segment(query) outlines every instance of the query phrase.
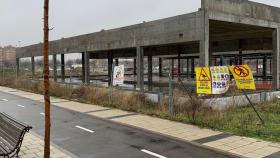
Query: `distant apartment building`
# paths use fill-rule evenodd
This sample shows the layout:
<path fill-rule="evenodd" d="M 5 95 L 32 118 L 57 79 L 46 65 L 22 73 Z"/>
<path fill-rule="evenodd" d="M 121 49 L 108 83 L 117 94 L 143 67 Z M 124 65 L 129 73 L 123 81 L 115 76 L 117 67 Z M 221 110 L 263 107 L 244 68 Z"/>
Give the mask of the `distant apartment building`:
<path fill-rule="evenodd" d="M 4 47 L 0 47 L 0 61 L 1 65 L 3 64 L 8 65 L 15 64 L 16 60 L 16 47 L 10 46 L 6 46 Z"/>

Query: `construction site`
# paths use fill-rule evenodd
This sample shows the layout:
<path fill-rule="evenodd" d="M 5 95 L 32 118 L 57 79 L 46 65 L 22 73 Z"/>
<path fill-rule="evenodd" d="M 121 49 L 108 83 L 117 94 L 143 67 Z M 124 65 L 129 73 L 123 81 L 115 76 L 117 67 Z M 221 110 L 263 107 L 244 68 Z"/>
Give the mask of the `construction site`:
<path fill-rule="evenodd" d="M 64 38 L 50 42 L 51 75 L 54 81 L 59 82 L 71 82 L 71 78 L 75 77 L 78 83 L 83 83 L 89 85 L 96 84 L 106 86 L 111 84 L 112 65 L 125 64 L 125 79 L 126 89 L 141 91 L 161 91 L 161 89 L 168 86 L 168 76 L 170 71 L 175 84 L 180 77 L 185 84 L 195 87 L 195 75 L 194 68 L 200 66 L 223 66 L 248 64 L 252 70 L 256 83 L 257 89 L 276 90 L 279 88 L 280 31 L 280 8 L 275 7 L 253 2 L 246 0 L 201 0 L 201 7 L 195 12 L 153 21 L 145 22 L 138 24 L 110 30 L 102 30 L 98 32 L 72 37 Z M 42 50 L 43 43 L 18 48 L 16 52 L 16 70 L 17 78 L 20 78 L 21 64 L 22 59 L 29 59 L 31 62 L 29 79 L 36 79 L 36 71 L 35 60 L 42 55 Z M 65 62 L 65 56 L 74 54 L 81 59 L 81 73 L 71 74 L 70 67 L 68 71 Z M 100 68 L 99 61 L 106 61 L 104 68 L 102 68 L 103 73 L 94 73 Z M 94 60 L 95 64 L 91 64 Z"/>

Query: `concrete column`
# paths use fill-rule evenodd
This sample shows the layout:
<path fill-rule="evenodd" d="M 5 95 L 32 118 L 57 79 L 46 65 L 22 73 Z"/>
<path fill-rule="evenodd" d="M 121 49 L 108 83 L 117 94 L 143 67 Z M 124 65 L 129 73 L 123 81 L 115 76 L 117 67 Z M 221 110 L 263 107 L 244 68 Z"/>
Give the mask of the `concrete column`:
<path fill-rule="evenodd" d="M 239 54 L 238 63 L 240 65 L 244 64 L 243 63 L 242 50 L 239 50 Z"/>
<path fill-rule="evenodd" d="M 242 65 L 243 63 L 243 57 L 242 56 L 243 52 L 242 48 L 243 48 L 242 44 L 243 44 L 242 40 L 238 40 L 239 54 L 238 61 L 238 65 Z"/>
<path fill-rule="evenodd" d="M 54 81 L 57 82 L 57 57 L 55 53 L 53 56 L 53 73 Z"/>
<path fill-rule="evenodd" d="M 20 63 L 19 65 L 20 59 L 21 58 L 16 58 L 16 79 L 19 79 L 20 70 L 19 69 Z"/>
<path fill-rule="evenodd" d="M 83 63 L 84 67 L 83 65 L 84 69 L 84 76 L 85 84 L 90 84 L 90 57 L 89 52 L 84 52 L 84 65 Z"/>
<path fill-rule="evenodd" d="M 137 73 L 137 69 L 136 62 L 137 64 L 136 59 L 137 58 L 134 58 L 133 61 L 133 75 L 136 75 Z"/>
<path fill-rule="evenodd" d="M 61 81 L 64 82 L 65 82 L 65 61 L 64 54 L 61 54 Z"/>
<path fill-rule="evenodd" d="M 234 65 L 238 65 L 239 61 L 239 56 L 237 55 L 235 55 Z"/>
<path fill-rule="evenodd" d="M 189 76 L 189 58 L 187 58 L 186 61 L 186 67 L 187 73 L 186 71 L 187 75 L 187 79 Z"/>
<path fill-rule="evenodd" d="M 256 59 L 256 72 L 257 76 L 259 72 L 258 65 L 259 65 L 259 61 L 260 60 Z"/>
<path fill-rule="evenodd" d="M 159 58 L 159 77 L 162 77 L 162 58 Z"/>
<path fill-rule="evenodd" d="M 153 75 L 152 70 L 152 57 L 150 54 L 148 57 L 148 83 L 149 91 L 153 90 L 152 89 L 152 79 Z"/>
<path fill-rule="evenodd" d="M 277 90 L 279 87 L 279 62 L 280 52 L 279 54 L 280 48 L 280 37 L 279 28 L 275 29 L 274 29 L 272 34 L 273 44 L 272 62 L 272 84 L 273 90 Z"/>
<path fill-rule="evenodd" d="M 194 62 L 195 58 L 191 58 L 191 78 L 195 78 L 195 60 Z"/>
<path fill-rule="evenodd" d="M 181 50 L 179 50 L 178 55 L 178 61 L 177 65 L 178 69 L 178 77 L 182 76 L 181 75 Z"/>
<path fill-rule="evenodd" d="M 119 64 L 119 59 L 115 59 L 115 63 L 117 67 Z"/>
<path fill-rule="evenodd" d="M 171 67 L 172 70 L 172 74 L 171 72 L 172 76 L 172 79 L 174 79 L 174 58 L 171 59 L 171 63 L 172 69 Z"/>
<path fill-rule="evenodd" d="M 263 76 L 265 80 L 267 76 L 267 55 L 264 55 L 263 60 Z"/>
<path fill-rule="evenodd" d="M 230 61 L 229 65 L 233 65 L 233 61 L 231 57 L 230 59 L 229 63 Z"/>
<path fill-rule="evenodd" d="M 200 52 L 199 57 L 200 63 L 199 61 L 200 66 L 209 66 L 209 20 L 207 11 L 203 11 L 203 15 L 204 14 L 201 19 L 202 19 L 201 23 L 202 27 L 202 39 L 200 41 Z"/>
<path fill-rule="evenodd" d="M 224 62 L 222 61 L 224 61 L 224 57 L 222 56 L 220 56 L 220 66 L 223 66 Z"/>
<path fill-rule="evenodd" d="M 137 67 L 136 65 L 137 71 L 137 89 L 141 91 L 144 91 L 144 48 L 139 46 L 136 49 L 136 63 Z"/>
<path fill-rule="evenodd" d="M 111 84 L 111 75 L 113 70 L 112 69 L 113 63 L 113 59 L 112 52 L 108 52 L 108 86 L 112 85 Z"/>
<path fill-rule="evenodd" d="M 209 66 L 216 66 L 215 63 L 214 59 L 215 59 L 213 56 L 213 42 L 209 41 Z"/>
<path fill-rule="evenodd" d="M 85 80 L 85 52 L 80 53 L 82 54 L 82 82 L 85 83 L 86 83 Z"/>
<path fill-rule="evenodd" d="M 33 55 L 31 58 L 31 69 L 32 79 L 35 79 L 35 58 Z"/>

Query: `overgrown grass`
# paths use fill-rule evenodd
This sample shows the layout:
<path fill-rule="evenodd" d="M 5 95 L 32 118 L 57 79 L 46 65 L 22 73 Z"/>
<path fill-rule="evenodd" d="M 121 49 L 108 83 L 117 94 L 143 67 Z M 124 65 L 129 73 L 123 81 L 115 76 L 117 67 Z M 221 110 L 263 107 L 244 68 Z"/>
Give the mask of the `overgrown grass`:
<path fill-rule="evenodd" d="M 195 124 L 201 127 L 203 127 L 227 132 L 242 136 L 254 137 L 275 142 L 280 142 L 280 101 L 276 101 L 262 104 L 256 106 L 261 115 L 265 122 L 265 126 L 262 126 L 260 121 L 253 109 L 250 107 L 244 107 L 236 108 L 223 112 L 216 112 L 212 110 L 201 110 L 198 114 Z M 194 123 L 189 118 L 184 115 L 179 114 L 176 118 L 178 122 L 179 121 L 186 123 Z"/>
<path fill-rule="evenodd" d="M 194 103 L 187 102 L 183 102 L 176 96 L 182 96 L 183 94 L 177 89 L 174 90 L 175 97 L 174 98 L 174 114 L 171 118 L 168 111 L 168 99 L 163 99 L 161 103 L 156 104 L 146 100 L 144 94 L 135 92 L 130 92 L 114 89 L 113 96 L 113 104 L 108 104 L 108 89 L 103 88 L 91 87 L 82 85 L 73 87 L 73 86 L 59 84 L 51 81 L 50 90 L 51 97 L 52 96 L 73 100 L 85 103 L 95 104 L 108 107 L 121 109 L 163 118 L 185 123 L 198 125 L 203 128 L 210 128 L 210 129 L 223 131 L 242 136 L 254 137 L 276 142 L 280 142 L 280 102 L 276 101 L 257 105 L 257 108 L 265 122 L 265 126 L 262 126 L 258 118 L 251 107 L 232 108 L 224 112 L 220 112 L 204 106 L 202 105 L 206 103 L 198 102 L 196 97 Z M 32 82 L 28 80 L 22 79 L 16 82 L 13 77 L 12 77 L 1 80 L 0 85 L 42 94 L 43 92 L 43 82 Z M 197 105 L 194 108 L 193 104 Z"/>

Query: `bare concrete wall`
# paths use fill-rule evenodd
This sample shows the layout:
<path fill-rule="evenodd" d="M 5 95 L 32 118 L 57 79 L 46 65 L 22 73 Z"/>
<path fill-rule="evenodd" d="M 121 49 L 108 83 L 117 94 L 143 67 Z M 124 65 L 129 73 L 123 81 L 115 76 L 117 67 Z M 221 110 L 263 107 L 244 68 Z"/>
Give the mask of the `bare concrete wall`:
<path fill-rule="evenodd" d="M 270 6 L 263 4 L 258 3 L 249 1 L 247 0 L 202 0 L 202 8 L 205 9 L 213 11 L 221 12 L 235 15 L 239 15 L 239 16 L 265 20 L 276 22 L 280 22 L 280 9 L 276 7 Z"/>

